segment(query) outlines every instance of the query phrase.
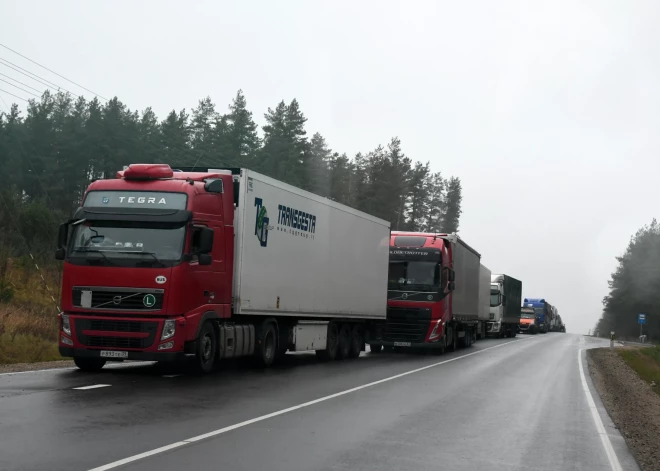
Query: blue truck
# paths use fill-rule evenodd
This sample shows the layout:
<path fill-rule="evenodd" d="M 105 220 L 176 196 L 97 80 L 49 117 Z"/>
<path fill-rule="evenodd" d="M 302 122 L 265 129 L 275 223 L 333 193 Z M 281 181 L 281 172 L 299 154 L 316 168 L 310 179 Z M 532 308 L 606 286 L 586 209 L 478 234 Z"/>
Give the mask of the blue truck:
<path fill-rule="evenodd" d="M 554 310 L 552 305 L 542 298 L 525 298 L 523 302 L 523 307 L 528 307 L 533 308 L 536 316 L 536 322 L 539 333 L 546 333 L 551 330 L 554 314 L 553 315 Z"/>

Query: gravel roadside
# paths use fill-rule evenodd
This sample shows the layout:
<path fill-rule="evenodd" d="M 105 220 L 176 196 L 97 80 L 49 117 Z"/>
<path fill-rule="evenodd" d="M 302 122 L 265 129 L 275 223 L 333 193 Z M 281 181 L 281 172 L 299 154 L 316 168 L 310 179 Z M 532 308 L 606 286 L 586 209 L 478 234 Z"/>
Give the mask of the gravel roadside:
<path fill-rule="evenodd" d="M 641 379 L 618 355 L 607 348 L 599 348 L 587 350 L 587 356 L 590 375 L 600 395 L 602 401 L 613 422 L 621 432 L 629 448 L 643 471 L 660 471 L 660 450 L 658 446 L 660 442 L 660 395 L 656 394 L 646 382 Z"/>
<path fill-rule="evenodd" d="M 0 364 L 0 373 L 8 373 L 40 370 L 62 368 L 74 367 L 73 361 L 65 360 L 55 361 L 32 363 Z"/>

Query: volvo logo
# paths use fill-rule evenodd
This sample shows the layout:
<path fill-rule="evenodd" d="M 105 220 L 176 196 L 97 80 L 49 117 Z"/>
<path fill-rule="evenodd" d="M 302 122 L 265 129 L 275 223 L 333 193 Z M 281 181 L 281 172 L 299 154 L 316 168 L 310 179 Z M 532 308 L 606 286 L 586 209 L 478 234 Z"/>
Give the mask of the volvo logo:
<path fill-rule="evenodd" d="M 118 305 L 121 303 L 122 299 L 122 297 L 118 295 L 119 296 L 114 296 L 112 300 L 113 304 Z"/>

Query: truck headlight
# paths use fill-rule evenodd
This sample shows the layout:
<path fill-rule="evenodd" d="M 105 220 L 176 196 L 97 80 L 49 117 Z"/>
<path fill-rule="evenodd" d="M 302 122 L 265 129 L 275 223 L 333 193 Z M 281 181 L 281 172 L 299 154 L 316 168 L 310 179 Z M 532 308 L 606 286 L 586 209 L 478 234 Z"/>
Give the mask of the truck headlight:
<path fill-rule="evenodd" d="M 429 340 L 434 339 L 439 337 L 440 335 L 438 332 L 438 328 L 441 326 L 442 320 L 443 319 L 438 319 L 429 337 Z"/>
<path fill-rule="evenodd" d="M 61 314 L 62 326 L 62 331 L 66 334 L 70 336 L 71 334 L 71 328 L 69 315 L 63 314 Z"/>
<path fill-rule="evenodd" d="M 175 335 L 176 325 L 176 320 L 172 319 L 171 319 L 164 321 L 163 329 L 161 337 L 161 341 L 164 340 L 168 339 L 174 336 Z"/>

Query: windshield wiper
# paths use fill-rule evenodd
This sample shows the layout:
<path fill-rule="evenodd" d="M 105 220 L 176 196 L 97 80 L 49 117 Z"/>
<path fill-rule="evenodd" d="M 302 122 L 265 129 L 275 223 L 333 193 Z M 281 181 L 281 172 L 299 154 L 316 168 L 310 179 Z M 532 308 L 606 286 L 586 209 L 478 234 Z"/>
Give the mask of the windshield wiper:
<path fill-rule="evenodd" d="M 109 264 L 113 265 L 117 264 L 106 255 L 105 255 L 104 251 L 97 249 L 77 249 L 79 250 L 74 249 L 74 252 L 93 253 L 97 253 L 101 254 L 102 258 L 109 262 Z M 93 259 L 85 259 L 89 262 L 93 261 Z M 95 259 L 98 260 L 102 260 L 100 259 Z"/>
<path fill-rule="evenodd" d="M 157 257 L 154 252 L 136 251 L 119 251 L 115 253 L 132 254 L 149 255 L 158 263 L 164 267 L 166 266 L 164 262 Z"/>

